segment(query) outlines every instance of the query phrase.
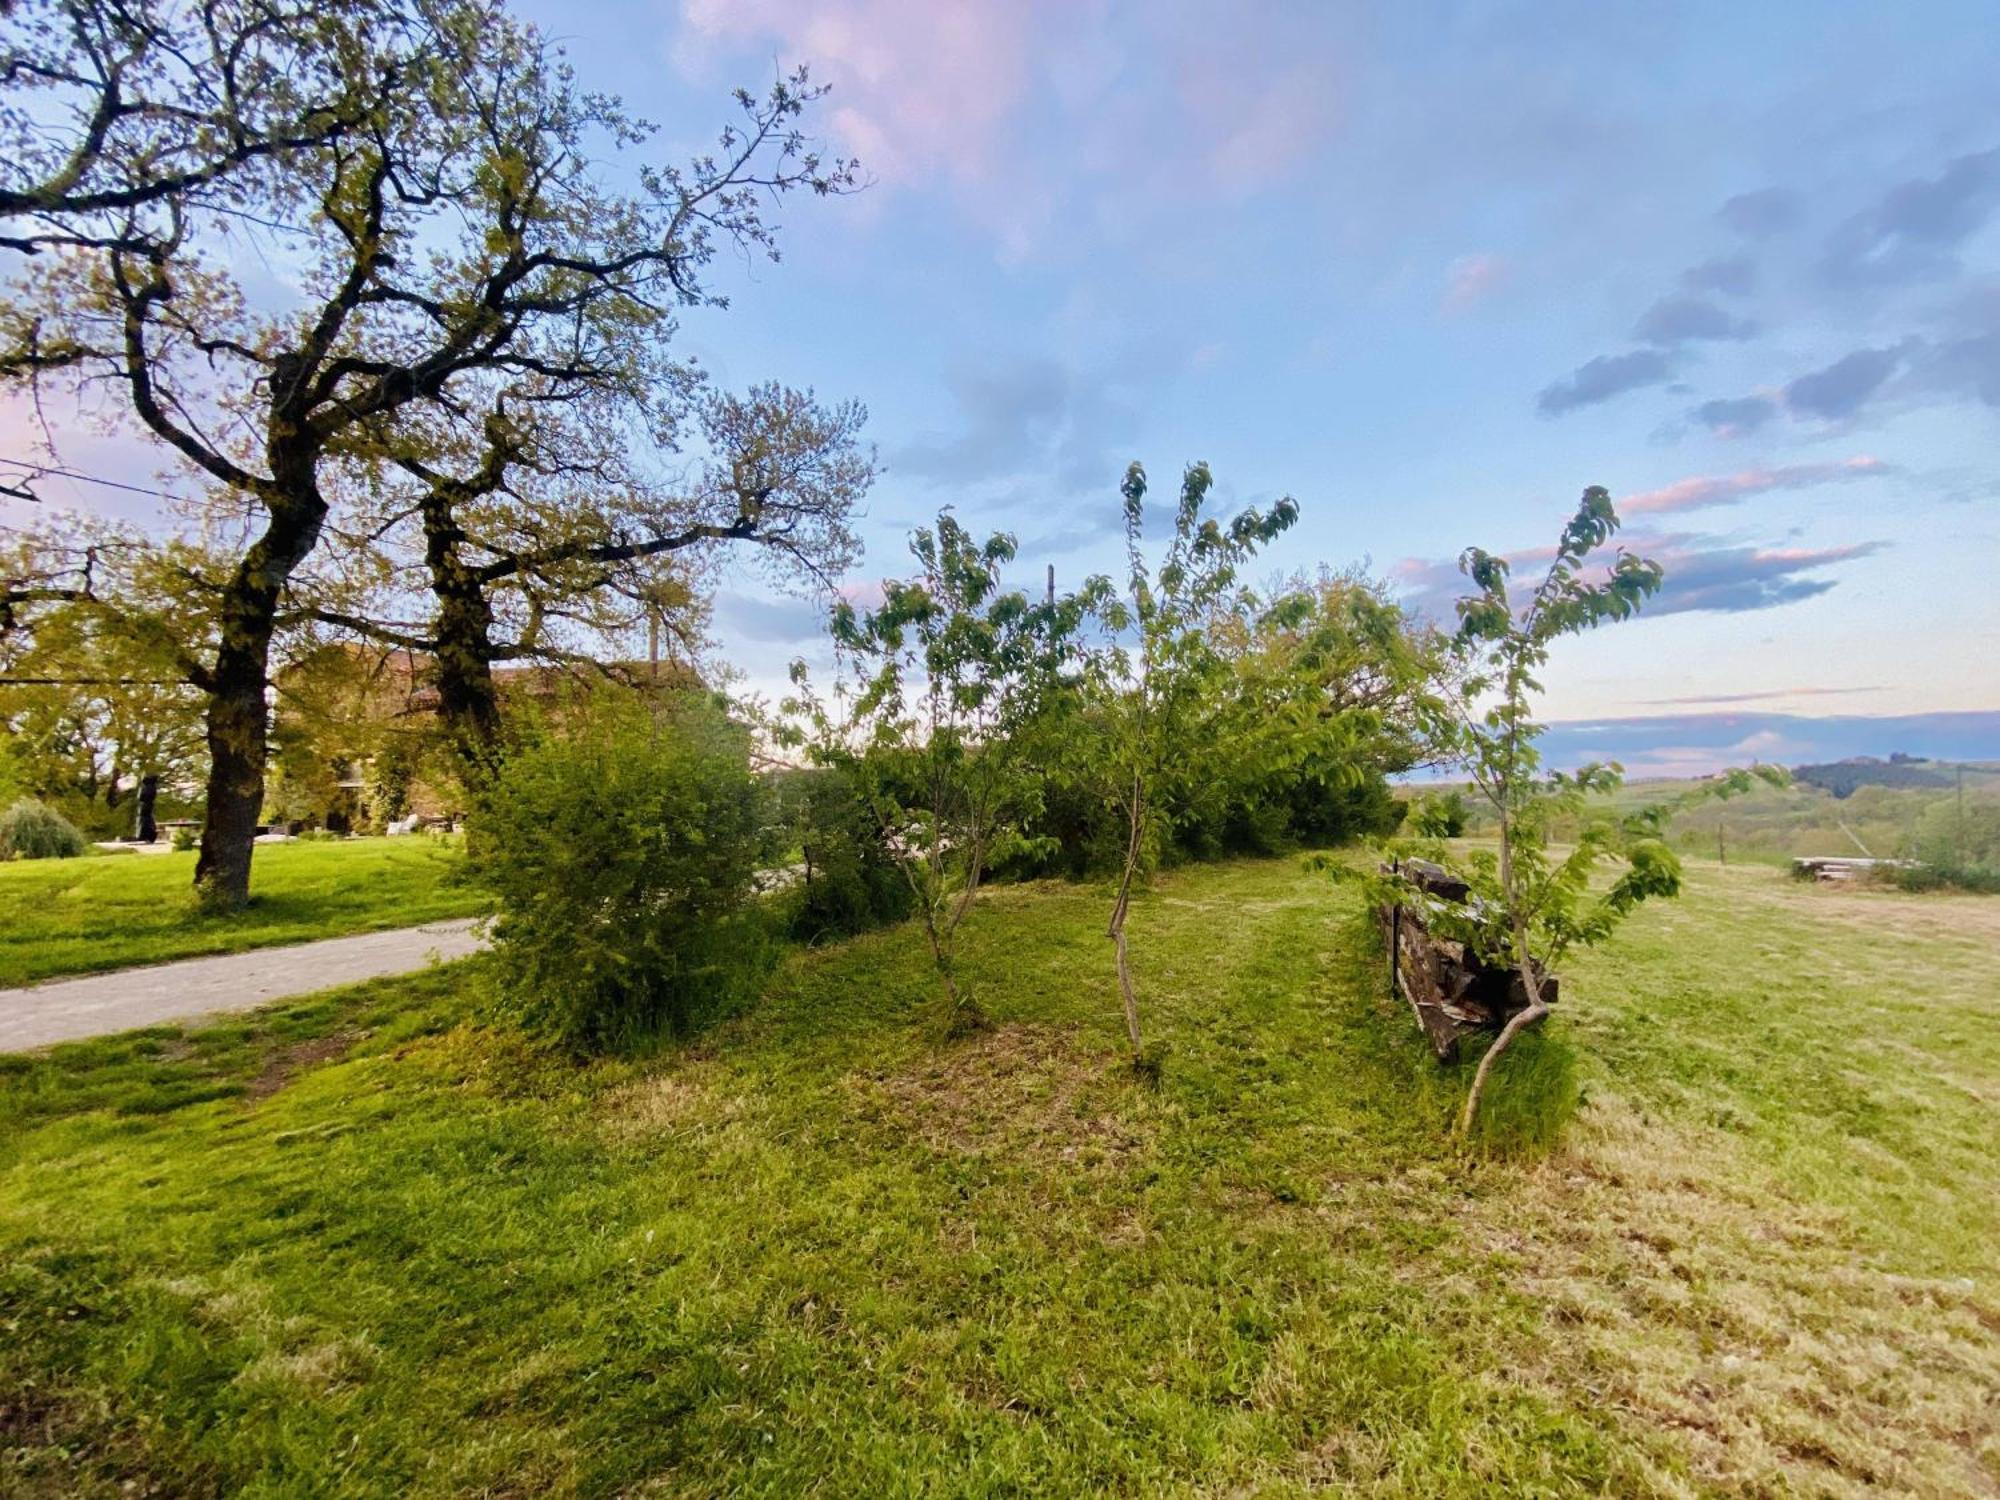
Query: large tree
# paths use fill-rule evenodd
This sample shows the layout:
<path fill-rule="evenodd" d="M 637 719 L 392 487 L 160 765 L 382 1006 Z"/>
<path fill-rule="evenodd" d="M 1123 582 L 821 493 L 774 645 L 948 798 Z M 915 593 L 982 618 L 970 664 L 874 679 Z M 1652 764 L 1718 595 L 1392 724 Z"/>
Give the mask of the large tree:
<path fill-rule="evenodd" d="M 371 115 L 377 93 L 417 62 L 422 25 L 414 14 L 380 9 L 364 21 L 403 36 L 375 42 L 384 70 L 351 68 L 361 55 L 332 43 L 343 34 L 320 6 L 267 0 L 212 0 L 197 6 L 158 0 L 77 3 L 73 0 L 18 0 L 0 10 L 7 22 L 0 64 L 0 246 L 37 254 L 92 220 L 109 231 L 143 210 L 189 209 L 254 214 L 268 198 L 287 155 L 341 138 Z"/>
<path fill-rule="evenodd" d="M 443 412 L 427 434 L 412 434 L 344 523 L 354 532 L 342 575 L 320 579 L 303 604 L 313 621 L 383 644 L 426 654 L 444 727 L 466 777 L 476 783 L 490 773 L 500 736 L 500 704 L 493 670 L 495 663 L 562 659 L 578 632 L 615 630 L 640 613 L 694 647 L 704 612 L 698 584 L 726 547 L 763 558 L 782 581 L 830 586 L 857 552 L 850 522 L 876 471 L 872 453 L 858 440 L 865 413 L 857 403 L 826 406 L 807 394 L 768 383 L 740 396 L 692 388 L 684 392 L 550 391 L 540 381 L 501 391 L 477 430 Z M 637 416 L 699 428 L 701 453 L 663 473 L 649 442 L 606 443 L 604 435 Z"/>
<path fill-rule="evenodd" d="M 850 164 L 822 161 L 794 128 L 816 93 L 799 73 L 759 97 L 739 93 L 742 121 L 722 131 L 720 150 L 680 167 L 649 162 L 614 187 L 600 164 L 606 152 L 642 143 L 650 132 L 615 100 L 580 89 L 551 44 L 487 0 L 375 0 L 317 11 L 297 46 L 301 63 L 345 80 L 340 129 L 305 130 L 234 174 L 220 199 L 199 184 L 154 198 L 36 207 L 10 243 L 28 258 L 0 315 L 0 371 L 40 382 L 62 378 L 103 391 L 211 489 L 216 517 L 237 539 L 228 568 L 212 580 L 218 626 L 214 651 L 190 676 L 207 698 L 208 808 L 195 880 L 217 905 L 244 901 L 267 761 L 269 655 L 289 583 L 321 541 L 340 480 L 404 449 L 400 428 L 415 412 L 474 410 L 496 381 L 635 388 L 678 371 L 668 350 L 678 308 L 717 302 L 701 273 L 723 243 L 770 250 L 769 200 L 795 187 L 837 192 L 853 179 Z M 144 175 L 186 127 L 167 115 L 148 149 L 144 116 L 128 125 L 140 142 L 96 168 Z M 247 239 L 264 259 L 285 263 L 297 292 L 289 305 L 269 306 L 247 292 Z M 113 81 L 78 71 L 56 88 L 88 120 Z M 25 11 L 8 22 L 24 51 L 47 29 Z M 227 79 L 209 79 L 220 108 L 228 108 Z"/>
<path fill-rule="evenodd" d="M 144 831 L 154 795 L 163 784 L 178 794 L 199 780 L 202 765 L 202 697 L 187 681 L 210 630 L 205 597 L 189 587 L 194 550 L 185 546 L 160 547 L 129 527 L 77 516 L 53 516 L 0 542 L 0 781 L 63 804 L 70 815 L 102 832 Z M 135 794 L 140 805 L 128 815 L 125 805 Z"/>

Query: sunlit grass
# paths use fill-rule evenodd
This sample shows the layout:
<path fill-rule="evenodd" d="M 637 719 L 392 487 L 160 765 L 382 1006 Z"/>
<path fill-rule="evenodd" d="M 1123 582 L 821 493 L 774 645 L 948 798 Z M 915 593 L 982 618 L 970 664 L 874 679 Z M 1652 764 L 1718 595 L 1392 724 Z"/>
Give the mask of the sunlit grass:
<path fill-rule="evenodd" d="M 456 849 L 425 837 L 269 844 L 256 849 L 250 907 L 229 916 L 203 914 L 193 903 L 191 888 L 195 856 L 192 852 L 0 863 L 0 988 L 52 977 L 407 925 L 482 911 L 482 897 L 456 878 L 461 865 Z"/>

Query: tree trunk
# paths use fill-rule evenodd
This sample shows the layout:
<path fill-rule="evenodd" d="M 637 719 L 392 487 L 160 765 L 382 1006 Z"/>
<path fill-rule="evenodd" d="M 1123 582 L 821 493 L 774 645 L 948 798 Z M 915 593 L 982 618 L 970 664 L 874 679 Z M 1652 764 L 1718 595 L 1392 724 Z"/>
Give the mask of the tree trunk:
<path fill-rule="evenodd" d="M 469 637 L 453 635 L 445 617 L 448 611 L 441 611 L 438 627 L 439 641 L 436 684 L 438 689 L 440 717 L 470 790 L 483 790 L 496 770 L 500 745 L 500 708 L 489 656 L 490 642 L 482 629 Z"/>
<path fill-rule="evenodd" d="M 136 842 L 151 844 L 157 841 L 158 833 L 155 815 L 155 808 L 160 777 L 156 774 L 148 773 L 141 777 L 137 793 L 136 819 L 134 836 Z"/>
<path fill-rule="evenodd" d="M 986 1029 L 986 1017 L 974 999 L 960 990 L 955 980 L 954 931 L 939 929 L 933 908 L 925 907 L 925 929 L 946 999 L 946 1035 L 954 1038 L 964 1036 Z"/>
<path fill-rule="evenodd" d="M 433 492 L 424 505 L 427 567 L 436 604 L 436 678 L 441 722 L 460 763 L 468 788 L 476 792 L 487 786 L 497 765 L 501 726 L 499 703 L 491 665 L 493 657 L 491 603 L 480 580 L 462 563 L 458 548 L 464 537 L 448 498 Z"/>
<path fill-rule="evenodd" d="M 1520 1032 L 1544 1019 L 1552 1010 L 1543 997 L 1542 983 L 1529 950 L 1526 935 L 1516 923 L 1516 954 L 1519 974 L 1528 1003 L 1509 1020 L 1482 1058 L 1467 1096 L 1459 1122 L 1459 1132 L 1462 1136 L 1470 1134 L 1492 1068 L 1498 1059 L 1511 1045 Z"/>
<path fill-rule="evenodd" d="M 1143 1067 L 1143 1050 L 1138 1007 L 1129 967 L 1126 927 L 1131 889 L 1141 851 L 1142 815 L 1141 785 L 1135 772 L 1133 792 L 1129 806 L 1128 848 L 1119 889 L 1108 930 L 1115 945 L 1116 967 L 1134 1068 Z"/>
<path fill-rule="evenodd" d="M 1458 1126 L 1460 1136 L 1469 1136 L 1493 1066 L 1522 1030 L 1542 1020 L 1549 1012 L 1530 951 L 1529 938 L 1523 922 L 1517 915 L 1513 922 L 1514 956 L 1528 1004 L 1509 1019 L 1497 1038 L 1482 1057 L 1464 1104 Z M 1504 900 L 1509 911 L 1519 913 L 1521 902 L 1516 885 L 1512 848 L 1513 825 L 1504 796 L 1499 802 L 1499 870 Z"/>
<path fill-rule="evenodd" d="M 232 598 L 225 605 L 224 638 L 212 671 L 206 730 L 210 764 L 206 785 L 205 816 L 194 880 L 205 904 L 225 910 L 239 909 L 247 902 L 254 843 L 262 802 L 267 754 L 268 709 L 266 699 L 268 654 L 275 600 L 274 590 L 270 595 L 251 599 Z"/>
<path fill-rule="evenodd" d="M 1459 1134 L 1470 1134 L 1493 1064 L 1510 1046 L 1519 1032 L 1540 1021 L 1550 1013 L 1550 1007 L 1538 1001 L 1514 1014 L 1482 1058 L 1467 1096 L 1459 1123 Z"/>
<path fill-rule="evenodd" d="M 270 444 L 275 487 L 263 496 L 269 512 L 266 529 L 244 555 L 219 599 L 220 640 L 215 660 L 202 685 L 208 693 L 206 736 L 210 757 L 204 822 L 194 883 L 204 905 L 223 910 L 240 909 L 248 900 L 252 855 L 264 791 L 269 713 L 266 695 L 270 652 L 281 589 L 317 543 L 327 508 L 315 485 L 316 449 L 294 436 Z"/>

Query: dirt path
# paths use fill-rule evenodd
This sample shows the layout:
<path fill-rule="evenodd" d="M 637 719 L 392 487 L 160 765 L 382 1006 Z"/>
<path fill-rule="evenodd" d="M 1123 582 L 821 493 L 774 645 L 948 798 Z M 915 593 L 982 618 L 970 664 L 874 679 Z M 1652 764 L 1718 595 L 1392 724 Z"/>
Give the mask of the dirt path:
<path fill-rule="evenodd" d="M 479 951 L 486 941 L 476 928 L 480 919 L 458 919 L 399 929 L 46 982 L 31 987 L 0 990 L 0 1052 L 12 1052 L 220 1012 L 248 1010 L 287 997 L 421 969 L 435 958 L 448 961 Z"/>

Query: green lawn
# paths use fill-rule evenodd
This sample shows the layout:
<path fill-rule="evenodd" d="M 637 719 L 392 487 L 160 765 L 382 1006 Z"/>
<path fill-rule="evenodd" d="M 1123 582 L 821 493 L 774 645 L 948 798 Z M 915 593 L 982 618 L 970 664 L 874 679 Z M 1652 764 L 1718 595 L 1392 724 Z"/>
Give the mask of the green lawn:
<path fill-rule="evenodd" d="M 251 907 L 234 917 L 204 917 L 192 904 L 191 885 L 195 856 L 192 852 L 0 863 L 0 988 L 53 977 L 394 927 L 477 913 L 484 908 L 478 892 L 454 879 L 461 864 L 455 849 L 426 837 L 262 845 L 255 851 Z"/>
<path fill-rule="evenodd" d="M 1989 981 L 2000 902 L 1822 891 L 1758 870 L 1696 871 L 1682 903 L 1641 912 L 1612 951 L 1568 968 L 1560 1021 L 1501 1070 L 1497 1113 L 1530 1124 L 1575 1081 L 1587 1099 L 1559 1146 L 1533 1151 L 1513 1126 L 1469 1156 L 1444 1136 L 1465 1072 L 1439 1071 L 1381 982 L 1376 947 L 1351 890 L 1282 860 L 1179 872 L 1134 908 L 1134 958 L 1152 1032 L 1172 1047 L 1157 1091 L 1126 1073 L 1099 888 L 994 889 L 967 926 L 964 965 L 997 1029 L 941 1047 L 917 1020 L 928 977 L 919 934 L 904 928 L 792 958 L 755 1010 L 684 1050 L 578 1068 L 473 1019 L 479 962 L 320 998 L 200 1032 L 152 1031 L 0 1066 L 0 1491 L 33 1495 L 1292 1494 L 1323 1486 L 1376 1494 L 1987 1494 L 2000 1485 L 2000 1284 L 1993 1144 L 2000 1136 L 2000 1048 Z"/>

